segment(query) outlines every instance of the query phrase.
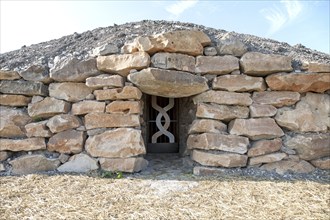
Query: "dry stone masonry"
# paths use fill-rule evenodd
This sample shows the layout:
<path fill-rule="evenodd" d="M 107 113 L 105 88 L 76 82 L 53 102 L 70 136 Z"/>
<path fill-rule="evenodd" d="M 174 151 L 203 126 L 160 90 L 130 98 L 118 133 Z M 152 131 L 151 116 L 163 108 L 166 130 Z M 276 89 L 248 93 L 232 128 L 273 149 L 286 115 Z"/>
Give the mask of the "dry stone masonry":
<path fill-rule="evenodd" d="M 179 141 L 185 155 L 190 155 L 196 166 L 194 170 L 196 174 L 213 172 L 214 168 L 255 167 L 280 173 L 290 172 L 305 173 L 312 172 L 315 168 L 330 169 L 330 65 L 322 63 L 308 63 L 299 71 L 294 71 L 291 56 L 251 52 L 243 42 L 229 34 L 223 36 L 218 43 L 213 42 L 207 34 L 198 30 L 182 30 L 147 36 L 137 36 L 132 42 L 128 42 L 121 48 L 111 44 L 102 45 L 92 51 L 92 56 L 85 59 L 69 58 L 55 58 L 53 67 L 49 70 L 40 65 L 32 64 L 23 71 L 0 70 L 0 172 L 14 175 L 47 171 L 70 172 L 88 172 L 100 169 L 108 171 L 139 172 L 147 167 L 149 162 L 145 160 L 147 134 L 146 129 L 147 95 L 190 100 L 191 105 L 180 106 L 180 111 L 190 112 L 192 119 L 190 125 L 182 129 L 184 141 Z M 184 109 L 194 105 L 193 109 Z"/>

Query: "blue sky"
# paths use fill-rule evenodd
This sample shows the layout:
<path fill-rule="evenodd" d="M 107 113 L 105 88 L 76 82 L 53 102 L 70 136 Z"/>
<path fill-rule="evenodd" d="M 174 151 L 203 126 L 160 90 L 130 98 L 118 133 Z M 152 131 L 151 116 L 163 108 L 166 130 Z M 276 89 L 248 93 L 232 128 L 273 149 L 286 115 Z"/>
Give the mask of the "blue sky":
<path fill-rule="evenodd" d="M 329 0 L 317 1 L 304 1 L 300 0 L 284 1 L 207 1 L 200 0 L 182 1 L 68 1 L 26 1 L 0 0 L 1 5 L 0 48 L 1 53 L 17 49 L 24 45 L 29 45 L 57 38 L 77 32 L 79 33 L 101 27 L 146 19 L 159 20 L 174 20 L 199 24 L 209 27 L 264 37 L 286 42 L 292 45 L 300 43 L 312 49 L 330 53 L 329 13 L 330 9 Z"/>

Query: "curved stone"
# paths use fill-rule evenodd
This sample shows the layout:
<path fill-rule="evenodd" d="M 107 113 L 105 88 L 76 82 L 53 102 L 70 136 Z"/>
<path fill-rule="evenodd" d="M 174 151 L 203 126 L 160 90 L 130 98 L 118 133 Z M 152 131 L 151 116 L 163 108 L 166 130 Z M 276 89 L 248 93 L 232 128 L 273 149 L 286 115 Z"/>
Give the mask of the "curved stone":
<path fill-rule="evenodd" d="M 273 74 L 267 77 L 266 81 L 268 85 L 271 90 L 292 91 L 301 93 L 308 92 L 315 92 L 322 93 L 330 89 L 330 73 L 302 73 L 298 74 L 294 73 L 281 73 L 277 74 Z"/>
<path fill-rule="evenodd" d="M 201 93 L 209 89 L 206 78 L 181 71 L 167 70 L 152 68 L 148 68 L 138 72 L 132 73 L 128 75 L 128 79 L 145 93 L 158 96 L 173 98 L 187 97 Z"/>

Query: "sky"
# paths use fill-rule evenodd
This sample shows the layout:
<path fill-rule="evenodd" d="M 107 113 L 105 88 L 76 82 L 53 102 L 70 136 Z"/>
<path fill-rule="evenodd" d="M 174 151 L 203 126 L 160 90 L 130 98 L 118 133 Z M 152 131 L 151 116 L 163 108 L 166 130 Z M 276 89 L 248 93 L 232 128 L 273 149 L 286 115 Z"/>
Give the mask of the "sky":
<path fill-rule="evenodd" d="M 248 0 L 238 1 L 213 0 L 213 1 L 198 0 L 146 1 L 113 1 L 66 1 L 60 0 L 32 1 L 0 0 L 0 53 L 22 48 L 23 44 L 27 46 L 34 44 L 58 38 L 75 32 L 79 33 L 100 27 L 104 27 L 136 21 L 147 20 L 163 20 L 189 22 L 227 31 L 233 31 L 239 33 L 250 34 L 289 43 L 290 45 L 301 44 L 307 47 L 330 54 L 330 35 L 329 0 L 316 1 L 312 0 L 295 0 L 287 1 L 279 0 L 265 1 L 267 0 L 252 1 Z"/>

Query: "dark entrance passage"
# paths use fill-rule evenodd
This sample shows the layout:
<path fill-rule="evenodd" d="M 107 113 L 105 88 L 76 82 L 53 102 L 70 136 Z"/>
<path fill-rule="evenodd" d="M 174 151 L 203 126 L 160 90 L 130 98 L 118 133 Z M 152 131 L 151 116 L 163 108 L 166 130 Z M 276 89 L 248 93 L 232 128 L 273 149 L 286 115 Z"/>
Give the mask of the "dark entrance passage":
<path fill-rule="evenodd" d="M 148 117 L 147 120 L 147 153 L 179 153 L 179 146 L 178 111 L 178 106 L 177 99 L 154 96 L 148 96 L 147 99 L 148 106 L 147 107 L 147 113 Z"/>

